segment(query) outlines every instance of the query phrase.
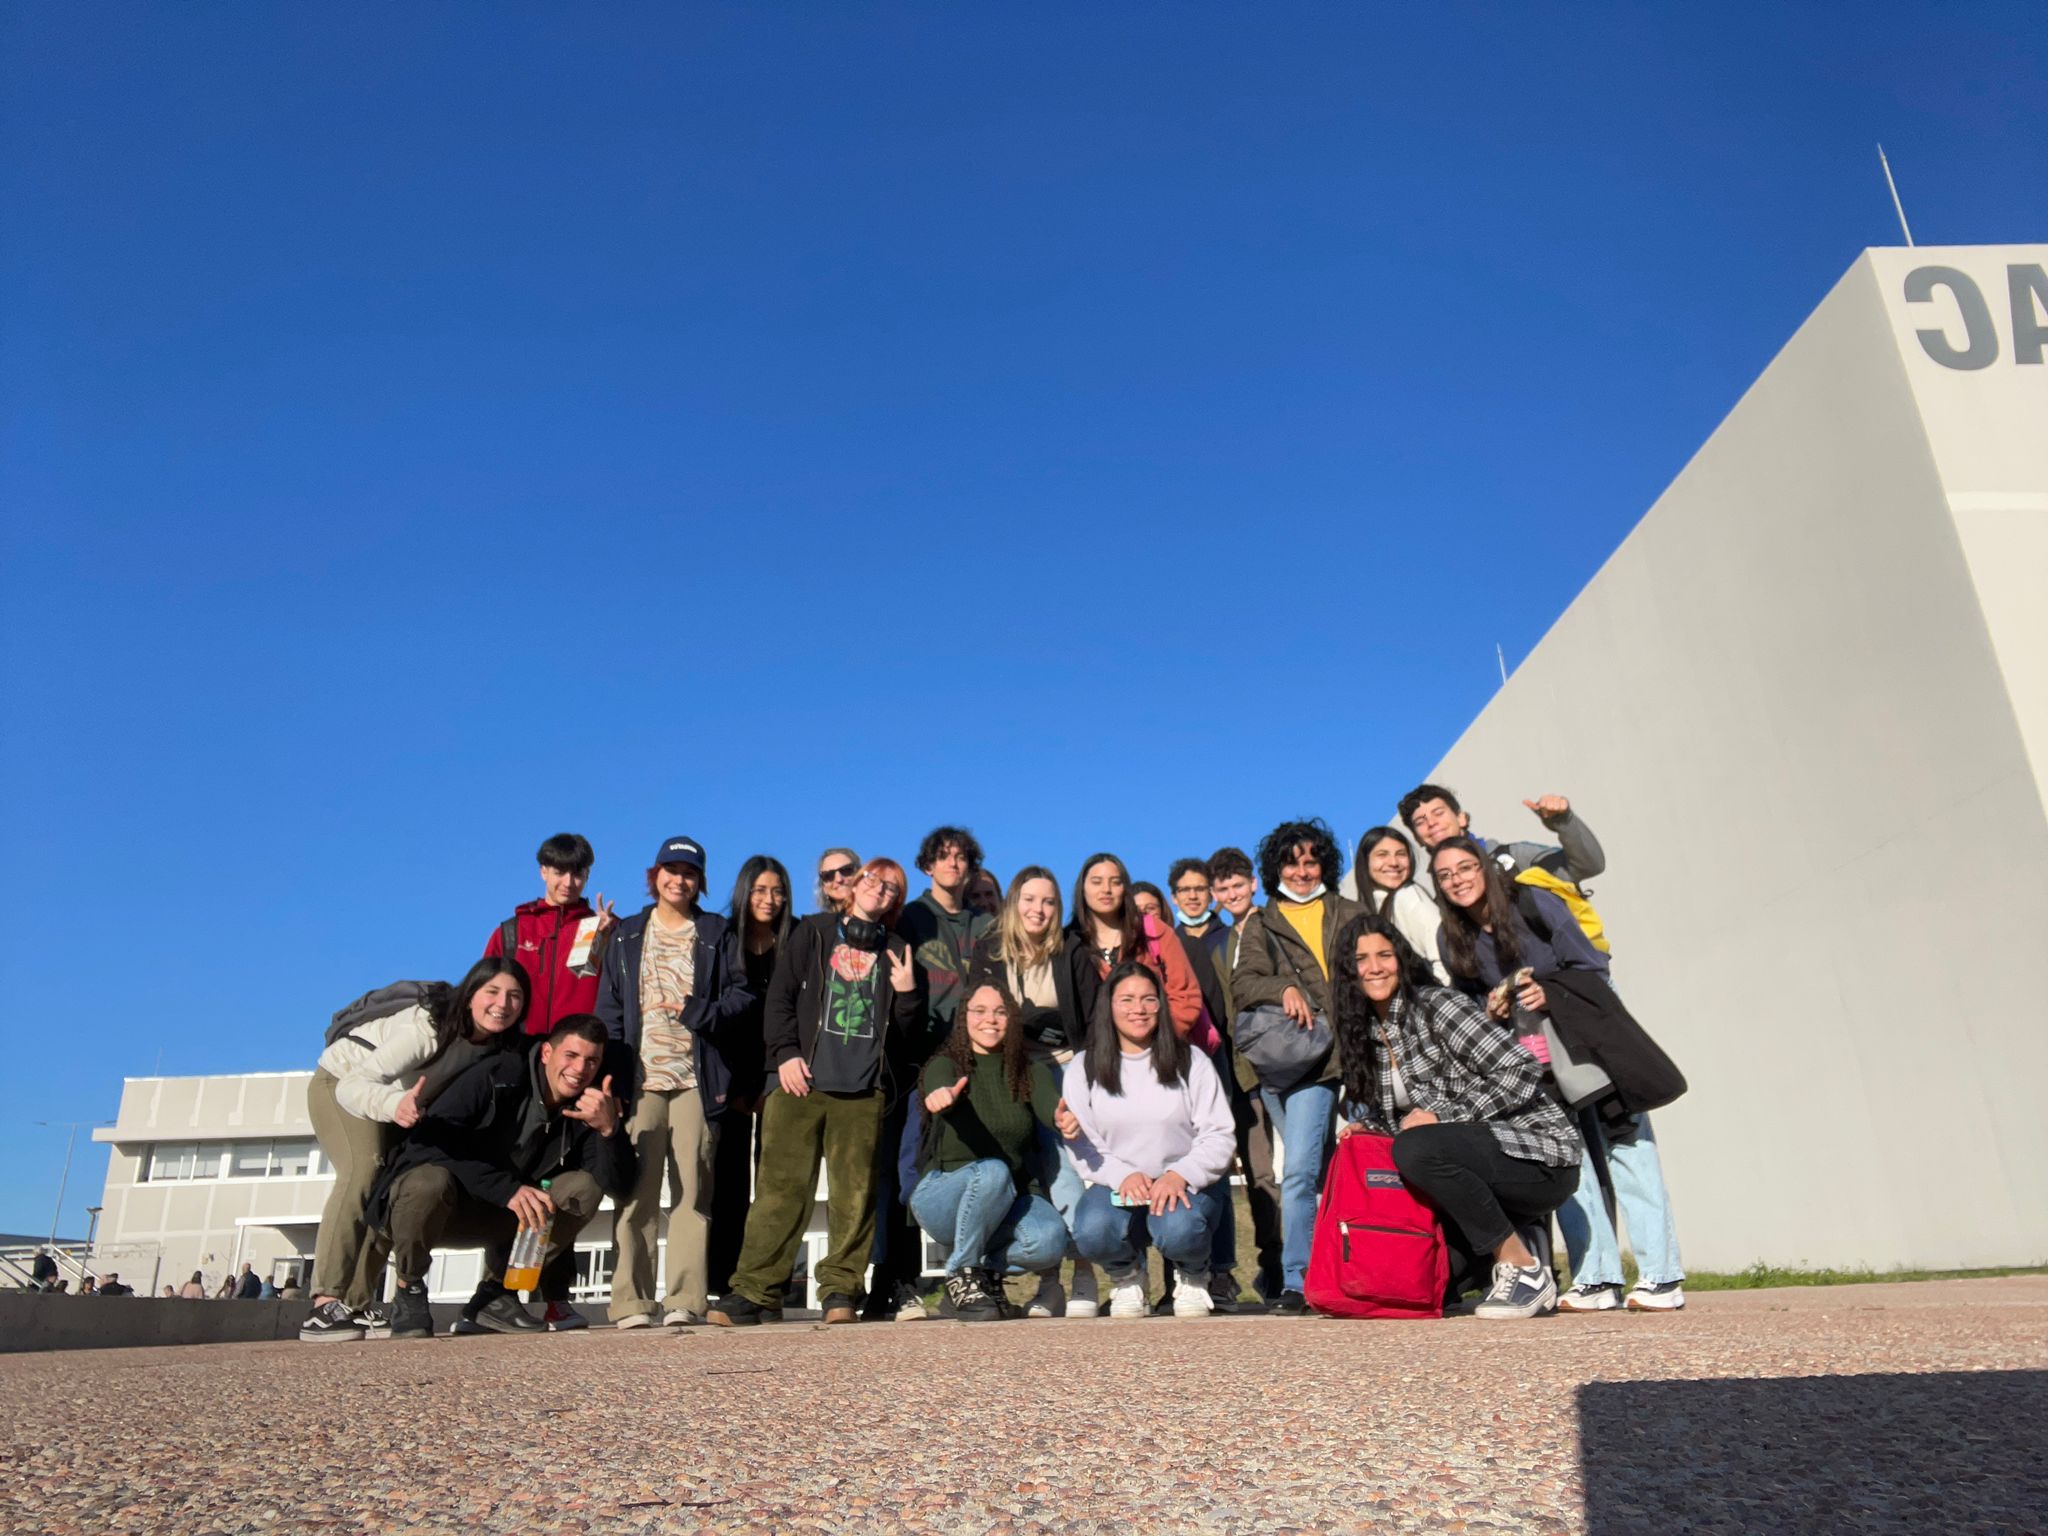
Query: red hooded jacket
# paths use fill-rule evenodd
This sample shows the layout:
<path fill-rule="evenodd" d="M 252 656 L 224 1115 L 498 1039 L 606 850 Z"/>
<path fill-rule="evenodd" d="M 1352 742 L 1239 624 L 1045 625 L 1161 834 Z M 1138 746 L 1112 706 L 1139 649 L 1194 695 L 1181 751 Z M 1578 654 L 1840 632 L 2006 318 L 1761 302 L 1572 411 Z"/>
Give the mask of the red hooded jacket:
<path fill-rule="evenodd" d="M 539 898 L 517 907 L 512 920 L 516 926 L 517 952 L 512 956 L 527 970 L 533 989 L 523 1027 L 528 1035 L 547 1035 L 561 1019 L 579 1013 L 594 1013 L 600 984 L 603 948 L 613 929 L 601 934 L 590 958 L 591 975 L 581 976 L 570 971 L 567 963 L 580 919 L 595 915 L 593 907 L 581 899 L 558 908 Z M 490 935 L 484 954 L 487 959 L 504 955 L 504 932 L 502 924 Z"/>

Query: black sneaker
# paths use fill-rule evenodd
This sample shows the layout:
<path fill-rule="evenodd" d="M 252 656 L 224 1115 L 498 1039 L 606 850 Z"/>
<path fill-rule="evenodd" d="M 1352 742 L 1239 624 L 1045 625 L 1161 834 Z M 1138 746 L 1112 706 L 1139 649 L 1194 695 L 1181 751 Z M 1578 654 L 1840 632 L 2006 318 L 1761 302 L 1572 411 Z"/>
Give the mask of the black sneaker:
<path fill-rule="evenodd" d="M 980 1271 L 969 1268 L 949 1274 L 946 1278 L 940 1316 L 968 1322 L 1001 1321 L 1002 1315 L 1000 1302 L 987 1291 Z"/>
<path fill-rule="evenodd" d="M 514 1294 L 508 1291 L 501 1291 L 477 1310 L 473 1320 L 480 1329 L 493 1332 L 510 1334 L 546 1331 L 546 1325 L 532 1314 Z"/>
<path fill-rule="evenodd" d="M 900 1282 L 894 1287 L 887 1309 L 887 1320 L 895 1322 L 910 1322 L 927 1320 L 930 1315 L 924 1304 L 922 1295 L 918 1287 L 908 1282 Z"/>
<path fill-rule="evenodd" d="M 391 1327 L 391 1320 L 386 1307 L 374 1304 L 354 1309 L 352 1314 L 356 1325 L 364 1329 L 366 1336 L 372 1338 L 388 1337 Z"/>
<path fill-rule="evenodd" d="M 358 1323 L 346 1304 L 338 1300 L 330 1300 L 317 1307 L 298 1330 L 299 1339 L 306 1342 L 361 1341 L 366 1335 L 366 1329 Z"/>
<path fill-rule="evenodd" d="M 1026 1308 L 1010 1300 L 1005 1276 L 995 1269 L 983 1267 L 979 1272 L 983 1288 L 995 1302 L 1002 1320 L 1019 1320 L 1026 1316 Z"/>
<path fill-rule="evenodd" d="M 1233 1273 L 1224 1269 L 1212 1275 L 1209 1288 L 1213 1313 L 1220 1315 L 1236 1314 L 1239 1310 L 1238 1284 Z"/>
<path fill-rule="evenodd" d="M 857 1322 L 860 1316 L 855 1297 L 844 1293 L 831 1293 L 820 1298 L 824 1323 L 831 1325 L 845 1325 Z"/>
<path fill-rule="evenodd" d="M 755 1326 L 766 1320 L 770 1311 L 740 1293 L 732 1292 L 722 1297 L 710 1306 L 706 1314 L 709 1324 L 724 1327 L 738 1327 Z M 774 1309 L 775 1320 L 780 1321 L 780 1309 Z"/>
<path fill-rule="evenodd" d="M 399 1286 L 390 1305 L 390 1336 L 394 1339 L 429 1338 L 433 1336 L 433 1320 L 428 1304 L 426 1287 L 423 1281 L 413 1280 Z"/>
<path fill-rule="evenodd" d="M 1270 1309 L 1273 1314 L 1288 1317 L 1304 1317 L 1313 1315 L 1303 1293 L 1297 1290 L 1288 1289 L 1283 1291 L 1273 1303 Z"/>
<path fill-rule="evenodd" d="M 1540 1264 L 1525 1268 L 1498 1262 L 1494 1267 L 1492 1287 L 1474 1309 L 1474 1316 L 1485 1319 L 1525 1319 L 1540 1316 L 1555 1310 L 1557 1296 L 1554 1276 L 1548 1267 Z"/>

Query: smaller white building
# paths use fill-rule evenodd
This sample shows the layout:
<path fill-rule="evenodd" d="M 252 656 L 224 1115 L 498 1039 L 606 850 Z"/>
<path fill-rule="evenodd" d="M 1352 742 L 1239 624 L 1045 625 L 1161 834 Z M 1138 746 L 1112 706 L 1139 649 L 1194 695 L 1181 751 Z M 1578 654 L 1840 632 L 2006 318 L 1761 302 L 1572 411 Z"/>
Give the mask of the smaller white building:
<path fill-rule="evenodd" d="M 247 1261 L 259 1277 L 304 1285 L 310 1278 L 321 1215 L 335 1177 L 318 1149 L 307 1110 L 308 1070 L 197 1077 L 125 1078 L 117 1121 L 93 1134 L 111 1149 L 92 1263 L 98 1271 L 115 1270 L 141 1294 L 155 1294 L 166 1284 L 179 1287 L 197 1271 L 210 1293 Z M 612 1204 L 610 1200 L 578 1237 L 576 1299 L 606 1301 L 611 1290 Z M 482 1251 L 437 1251 L 429 1280 L 432 1300 L 466 1301 L 481 1277 Z M 825 1244 L 823 1175 L 799 1275 L 810 1275 Z"/>

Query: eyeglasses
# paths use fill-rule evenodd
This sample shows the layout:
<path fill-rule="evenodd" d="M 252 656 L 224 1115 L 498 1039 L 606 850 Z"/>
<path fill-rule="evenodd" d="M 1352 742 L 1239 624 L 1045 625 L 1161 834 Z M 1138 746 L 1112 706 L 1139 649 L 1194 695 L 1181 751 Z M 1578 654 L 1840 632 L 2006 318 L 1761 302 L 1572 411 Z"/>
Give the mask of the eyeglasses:
<path fill-rule="evenodd" d="M 860 882 L 874 883 L 887 896 L 892 897 L 901 893 L 903 887 L 873 871 L 863 871 L 858 878 Z"/>
<path fill-rule="evenodd" d="M 1439 865 L 1436 872 L 1438 880 L 1480 875 L 1482 866 L 1473 860 L 1457 865 Z"/>
<path fill-rule="evenodd" d="M 841 883 L 853 877 L 861 867 L 857 864 L 850 863 L 836 868 L 827 870 L 821 869 L 818 877 L 823 883 L 834 884 Z"/>
<path fill-rule="evenodd" d="M 1178 896 L 1189 896 L 1209 893 L 1211 889 L 1210 885 L 1199 883 L 1186 883 L 1172 887 L 1173 893 Z"/>
<path fill-rule="evenodd" d="M 1160 1000 L 1155 994 L 1137 997 L 1122 997 L 1114 1000 L 1117 1007 L 1149 1012 L 1157 1011 L 1160 1006 Z"/>
<path fill-rule="evenodd" d="M 1007 1010 L 1000 1005 L 984 1006 L 970 1006 L 964 1012 L 967 1018 L 982 1020 L 1007 1018 Z"/>

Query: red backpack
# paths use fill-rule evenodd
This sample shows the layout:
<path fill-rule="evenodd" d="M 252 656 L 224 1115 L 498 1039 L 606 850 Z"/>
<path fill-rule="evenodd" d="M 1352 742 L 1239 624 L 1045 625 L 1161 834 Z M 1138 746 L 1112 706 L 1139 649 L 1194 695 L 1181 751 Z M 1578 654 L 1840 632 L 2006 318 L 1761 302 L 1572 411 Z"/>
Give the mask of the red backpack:
<path fill-rule="evenodd" d="M 1330 1164 L 1315 1226 L 1304 1291 L 1307 1302 L 1318 1311 L 1339 1318 L 1441 1318 L 1449 1273 L 1448 1257 L 1437 1214 L 1404 1184 L 1393 1162 L 1391 1137 L 1357 1132 L 1340 1141 Z"/>

